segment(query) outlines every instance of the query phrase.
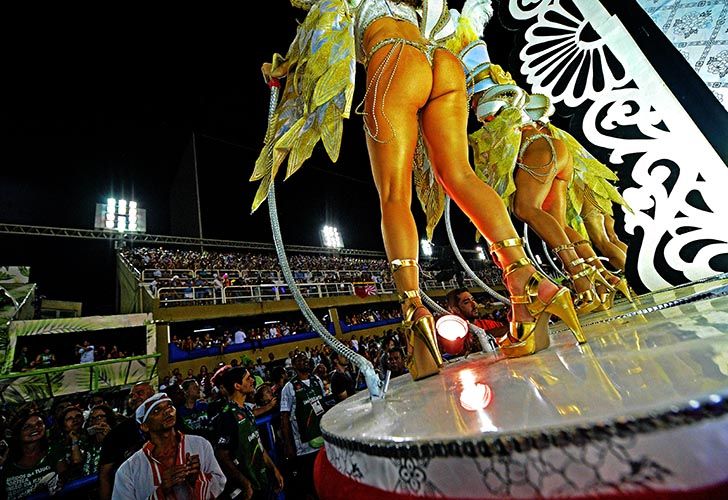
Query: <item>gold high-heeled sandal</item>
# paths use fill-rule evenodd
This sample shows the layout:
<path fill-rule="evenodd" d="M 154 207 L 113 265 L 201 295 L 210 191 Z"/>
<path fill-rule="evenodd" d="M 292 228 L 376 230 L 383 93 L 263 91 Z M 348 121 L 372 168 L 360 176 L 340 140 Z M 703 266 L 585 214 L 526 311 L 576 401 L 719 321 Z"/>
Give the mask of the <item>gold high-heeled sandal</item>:
<path fill-rule="evenodd" d="M 564 268 L 569 275 L 569 279 L 572 284 L 572 289 L 574 296 L 573 304 L 578 314 L 586 314 L 601 306 L 601 303 L 595 289 L 594 280 L 594 275 L 598 273 L 595 268 L 586 264 L 584 258 L 577 258 L 567 264 L 564 264 Z M 590 288 L 581 292 L 577 292 L 575 286 L 575 281 L 586 276 L 590 283 Z M 562 260 L 559 253 L 565 250 L 574 248 L 573 244 L 569 243 L 555 247 L 551 250 Z M 572 274 L 571 269 L 583 265 L 582 270 Z"/>
<path fill-rule="evenodd" d="M 609 303 L 609 309 L 613 304 L 613 302 L 616 297 L 616 293 L 619 292 L 631 303 L 634 301 L 630 292 L 629 286 L 625 278 L 619 278 L 619 281 L 616 283 L 610 283 L 607 277 L 602 272 L 607 270 L 601 268 L 597 268 L 598 273 L 605 282 L 609 283 L 610 293 L 607 299 Z M 588 263 L 591 259 L 587 259 Z"/>
<path fill-rule="evenodd" d="M 602 267 L 597 266 L 591 263 L 599 260 L 598 256 L 593 256 L 585 259 L 585 263 L 593 267 L 597 272 L 594 278 L 595 289 L 597 292 L 601 305 L 594 310 L 605 311 L 612 308 L 616 292 L 617 291 L 602 272 L 607 270 Z M 605 289 L 607 291 L 599 292 L 599 288 Z"/>
<path fill-rule="evenodd" d="M 403 320 L 402 324 L 405 329 L 405 336 L 412 351 L 407 360 L 406 365 L 413 379 L 418 380 L 438 373 L 444 362 L 438 348 L 434 318 L 422 303 L 419 290 L 405 290 L 399 296 L 401 305 L 409 301 L 403 313 Z M 393 274 L 403 267 L 418 266 L 417 261 L 413 259 L 396 259 L 390 262 L 390 269 Z M 414 312 L 422 307 L 429 312 L 413 322 Z"/>
<path fill-rule="evenodd" d="M 538 290 L 540 283 L 548 278 L 538 271 L 534 271 L 529 278 L 524 289 L 525 295 L 511 295 L 510 300 L 513 305 L 520 304 L 525 305 L 530 315 L 536 320 L 532 322 L 523 322 L 511 321 L 508 336 L 501 341 L 500 349 L 509 357 L 517 357 L 532 354 L 548 347 L 550 343 L 548 332 L 548 325 L 551 314 L 555 315 L 563 320 L 571 330 L 579 343 L 586 343 L 585 338 L 577 317 L 568 289 L 561 287 L 548 303 L 543 302 L 538 295 Z M 494 259 L 498 263 L 496 252 L 504 248 L 522 246 L 522 240 L 518 238 L 512 238 L 493 243 L 489 249 Z M 520 268 L 533 265 L 529 259 L 522 258 L 504 267 L 503 272 L 503 279 Z"/>

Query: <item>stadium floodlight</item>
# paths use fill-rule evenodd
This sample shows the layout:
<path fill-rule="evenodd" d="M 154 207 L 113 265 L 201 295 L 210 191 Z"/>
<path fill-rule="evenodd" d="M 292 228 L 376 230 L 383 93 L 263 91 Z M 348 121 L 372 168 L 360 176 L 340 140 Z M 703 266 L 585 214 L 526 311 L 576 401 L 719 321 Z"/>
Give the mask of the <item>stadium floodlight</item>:
<path fill-rule="evenodd" d="M 485 254 L 482 247 L 480 246 L 476 246 L 475 251 L 476 249 L 477 257 L 480 260 L 485 260 L 486 258 Z"/>
<path fill-rule="evenodd" d="M 97 202 L 96 209 L 94 228 L 112 231 L 121 233 L 128 232 L 146 232 L 146 211 L 138 207 L 137 202 L 109 197 L 105 204 Z"/>
<path fill-rule="evenodd" d="M 338 249 L 343 248 L 343 241 L 341 236 L 337 228 L 329 225 L 325 225 L 321 230 L 321 234 L 322 242 L 324 247 Z"/>
<path fill-rule="evenodd" d="M 423 256 L 428 257 L 432 257 L 433 251 L 433 246 L 431 242 L 426 239 L 422 239 L 421 242 L 421 249 Z"/>

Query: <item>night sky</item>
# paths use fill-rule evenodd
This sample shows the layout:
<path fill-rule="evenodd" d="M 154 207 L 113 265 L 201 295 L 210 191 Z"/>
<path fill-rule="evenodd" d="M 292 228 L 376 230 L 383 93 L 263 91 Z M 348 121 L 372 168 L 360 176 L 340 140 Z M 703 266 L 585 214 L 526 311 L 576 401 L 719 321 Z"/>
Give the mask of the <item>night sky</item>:
<path fill-rule="evenodd" d="M 250 207 L 257 185 L 248 181 L 265 132 L 269 94 L 258 69 L 275 52 L 285 53 L 304 14 L 285 0 L 271 0 L 219 6 L 175 6 L 166 11 L 124 5 L 117 10 L 39 10 L 7 13 L 2 37 L 4 49 L 0 185 L 0 222 L 43 226 L 92 229 L 95 206 L 111 196 L 136 200 L 147 212 L 147 233 L 197 236 L 172 229 L 171 199 L 186 195 L 172 189 L 175 178 L 189 166 L 191 137 L 195 132 L 203 235 L 207 238 L 271 242 L 271 231 L 266 204 L 251 216 Z M 338 162 L 332 165 L 320 146 L 302 170 L 278 187 L 277 193 L 284 243 L 319 246 L 319 229 L 325 223 L 337 225 L 348 248 L 382 250 L 377 194 L 371 179 L 360 116 L 353 114 L 345 124 L 343 149 Z M 113 309 L 113 261 L 109 243 L 0 235 L 0 265 L 32 265 L 32 279 L 53 298 L 85 301 L 94 310 L 109 312 Z M 459 211 L 453 210 L 453 223 L 466 248 L 471 246 L 473 228 Z M 358 64 L 354 107 L 363 97 L 363 68 Z M 89 293 L 88 281 L 101 283 L 112 292 L 97 296 Z M 448 244 L 443 223 L 436 229 L 435 244 Z M 420 228 L 424 229 L 424 218 L 416 200 L 412 205 Z M 186 186 L 195 186 L 188 176 Z"/>

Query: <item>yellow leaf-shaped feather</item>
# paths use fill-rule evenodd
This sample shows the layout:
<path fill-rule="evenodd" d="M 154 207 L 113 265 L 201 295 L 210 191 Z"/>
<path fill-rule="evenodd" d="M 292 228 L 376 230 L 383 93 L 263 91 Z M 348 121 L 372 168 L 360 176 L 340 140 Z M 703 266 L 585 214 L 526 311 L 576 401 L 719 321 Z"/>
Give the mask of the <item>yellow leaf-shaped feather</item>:
<path fill-rule="evenodd" d="M 342 120 L 347 117 L 354 90 L 355 55 L 352 19 L 346 0 L 320 0 L 314 4 L 301 24 L 285 58 L 289 65 L 288 79 L 271 125 L 273 129 L 269 143 L 265 144 L 256 162 L 251 181 L 261 181 L 253 203 L 253 211 L 266 199 L 268 190 L 281 165 L 288 160 L 286 178 L 296 172 L 311 155 L 316 144 L 321 139 L 332 161 L 337 161 L 341 143 Z"/>
<path fill-rule="evenodd" d="M 323 122 L 320 127 L 322 141 L 329 157 L 334 164 L 338 159 L 343 131 L 343 123 L 340 110 L 335 105 L 330 105 L 326 112 Z"/>
<path fill-rule="evenodd" d="M 442 186 L 438 183 L 434 177 L 434 173 L 428 159 L 424 145 L 420 136 L 414 158 L 413 173 L 416 194 L 426 217 L 426 236 L 428 240 L 432 240 L 434 229 L 443 215 L 445 203 L 445 192 Z"/>

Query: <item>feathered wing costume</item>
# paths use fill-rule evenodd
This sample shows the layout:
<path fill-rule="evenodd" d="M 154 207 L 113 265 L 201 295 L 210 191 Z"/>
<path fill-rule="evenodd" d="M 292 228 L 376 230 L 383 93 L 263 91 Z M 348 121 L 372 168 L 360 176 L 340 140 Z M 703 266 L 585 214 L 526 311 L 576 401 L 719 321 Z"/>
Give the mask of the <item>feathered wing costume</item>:
<path fill-rule="evenodd" d="M 296 172 L 311 155 L 316 144 L 322 142 L 332 162 L 337 161 L 340 150 L 344 119 L 349 117 L 354 88 L 356 59 L 352 17 L 347 0 L 327 0 L 313 1 L 291 0 L 293 5 L 310 11 L 301 24 L 284 60 L 289 69 L 286 84 L 271 124 L 272 134 L 260 153 L 250 180 L 261 181 L 252 206 L 254 212 L 267 197 L 270 185 L 284 161 L 288 159 L 286 179 Z M 274 66 L 282 60 L 277 54 L 274 58 Z"/>
<path fill-rule="evenodd" d="M 508 72 L 490 61 L 485 42 L 481 39 L 485 25 L 492 15 L 491 0 L 467 0 L 460 15 L 455 11 L 451 11 L 457 22 L 456 36 L 448 42 L 448 48 L 458 55 L 464 64 L 468 91 L 471 96 L 480 94 L 477 104 L 476 113 L 483 126 L 468 137 L 474 156 L 474 164 L 477 175 L 497 191 L 507 206 L 511 207 L 515 191 L 514 176 L 522 146 L 521 128 L 528 123 L 538 122 L 545 123 L 551 136 L 564 142 L 573 157 L 574 165 L 574 176 L 568 188 L 567 211 L 567 223 L 588 240 L 588 236 L 582 220 L 583 204 L 590 203 L 587 212 L 594 209 L 612 216 L 612 204 L 616 203 L 632 211 L 613 185 L 619 178 L 610 169 L 596 159 L 570 134 L 549 123 L 549 118 L 555 111 L 548 97 L 541 94 L 529 94 L 519 87 Z"/>
<path fill-rule="evenodd" d="M 356 64 L 355 10 L 367 0 L 291 0 L 292 5 L 309 11 L 301 24 L 285 58 L 275 54 L 274 65 L 288 64 L 288 72 L 286 84 L 270 126 L 272 131 L 257 160 L 250 181 L 261 181 L 252 206 L 253 212 L 266 200 L 270 185 L 284 162 L 288 160 L 285 179 L 294 174 L 311 155 L 316 144 L 321 141 L 332 162 L 336 162 L 340 152 L 343 124 L 343 120 L 349 117 L 354 89 Z M 426 234 L 429 240 L 444 211 L 445 191 L 435 179 L 423 142 L 419 141 L 414 160 L 414 182 L 417 195 L 427 220 Z M 443 15 L 437 11 L 445 4 L 440 0 L 431 0 L 428 4 L 430 16 L 423 15 L 422 33 L 431 38 L 443 37 Z"/>

